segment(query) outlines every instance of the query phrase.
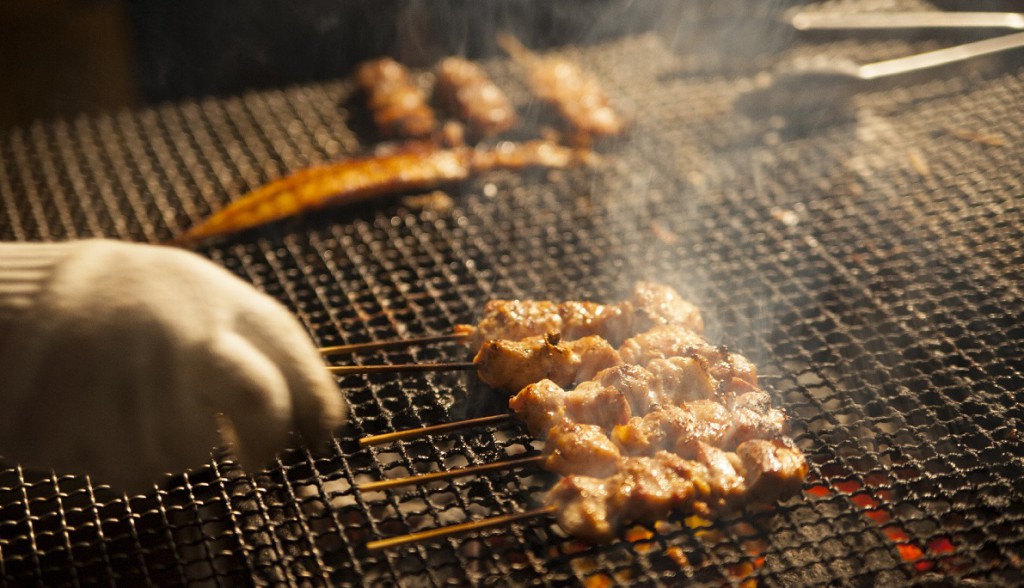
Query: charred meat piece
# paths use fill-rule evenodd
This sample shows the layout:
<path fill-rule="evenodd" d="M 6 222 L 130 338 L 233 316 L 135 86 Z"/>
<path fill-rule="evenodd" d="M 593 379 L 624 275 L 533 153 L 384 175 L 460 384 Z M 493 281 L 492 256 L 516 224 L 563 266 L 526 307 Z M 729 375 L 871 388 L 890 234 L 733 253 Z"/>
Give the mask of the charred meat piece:
<path fill-rule="evenodd" d="M 546 495 L 545 502 L 558 507 L 555 516 L 560 527 L 568 533 L 577 538 L 594 543 L 602 543 L 610 541 L 616 536 L 620 527 L 617 516 L 609 516 L 608 506 L 608 495 L 609 487 L 607 479 L 585 476 L 570 475 L 562 478 Z"/>
<path fill-rule="evenodd" d="M 519 341 L 493 340 L 483 344 L 474 359 L 480 379 L 498 390 L 517 391 L 532 383 L 548 379 L 563 387 L 593 378 L 601 370 L 621 363 L 618 353 L 603 338 L 592 336 L 563 342 L 552 334 L 542 336 L 528 337 Z"/>
<path fill-rule="evenodd" d="M 516 113 L 509 99 L 501 89 L 493 83 L 481 67 L 465 59 L 458 57 L 450 57 L 441 61 L 437 67 L 437 80 L 435 90 L 443 104 L 459 118 L 467 124 L 475 137 L 480 138 L 499 134 L 508 130 L 516 124 Z"/>
<path fill-rule="evenodd" d="M 693 481 L 707 479 L 707 469 L 697 462 L 682 459 L 665 452 L 653 457 L 624 458 L 619 462 L 616 475 L 605 478 L 576 475 L 563 477 L 544 498 L 547 504 L 557 506 L 556 517 L 560 527 L 573 536 L 595 543 L 602 543 L 612 540 L 621 528 L 630 522 L 654 518 L 699 502 L 698 485 Z"/>
<path fill-rule="evenodd" d="M 426 94 L 412 82 L 409 72 L 405 66 L 390 58 L 385 57 L 363 63 L 357 68 L 355 76 L 358 85 L 364 92 L 375 123 L 381 134 L 385 136 L 411 138 L 425 138 L 431 135 L 438 126 L 433 110 L 429 107 Z"/>
<path fill-rule="evenodd" d="M 597 79 L 568 60 L 552 57 L 541 57 L 531 52 L 511 35 L 500 35 L 497 42 L 516 61 L 527 70 L 527 84 L 534 95 L 557 112 L 570 128 L 575 141 L 588 142 L 594 138 L 617 136 L 626 130 L 627 123 L 611 106 L 608 98 Z"/>
<path fill-rule="evenodd" d="M 656 325 L 681 326 L 693 334 L 695 342 L 705 343 L 699 336 L 703 329 L 703 322 L 698 309 L 668 286 L 647 282 L 639 282 L 635 287 L 631 299 L 615 304 L 601 304 L 592 302 L 570 301 L 558 303 L 540 300 L 491 300 L 485 306 L 481 320 L 475 325 L 458 325 L 455 332 L 470 334 L 468 345 L 472 348 L 478 348 L 486 341 L 497 339 L 519 339 L 558 331 L 564 341 L 594 335 L 601 336 L 614 346 L 620 345 L 623 341 Z M 631 361 L 627 363 L 644 363 L 639 361 Z"/>

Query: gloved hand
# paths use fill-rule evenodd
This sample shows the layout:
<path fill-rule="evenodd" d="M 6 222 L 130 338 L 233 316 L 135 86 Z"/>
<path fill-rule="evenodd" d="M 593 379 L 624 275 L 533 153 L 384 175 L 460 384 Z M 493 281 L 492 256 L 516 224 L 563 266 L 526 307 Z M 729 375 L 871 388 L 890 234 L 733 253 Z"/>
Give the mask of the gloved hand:
<path fill-rule="evenodd" d="M 0 329 L 0 455 L 27 466 L 52 468 L 59 473 L 84 473 L 124 491 L 144 490 L 166 474 L 209 463 L 212 448 L 226 440 L 247 469 L 263 466 L 287 443 L 289 430 L 298 430 L 311 447 L 324 441 L 346 416 L 346 404 L 305 331 L 284 307 L 223 269 L 194 254 L 172 248 L 96 240 L 54 245 L 0 245 L 0 286 L 27 276 L 33 288 L 8 288 L 8 292 L 23 292 L 20 313 L 0 312 Z M 46 263 L 32 262 L 32 247 L 37 247 Z M 225 437 L 218 437 L 218 419 Z"/>

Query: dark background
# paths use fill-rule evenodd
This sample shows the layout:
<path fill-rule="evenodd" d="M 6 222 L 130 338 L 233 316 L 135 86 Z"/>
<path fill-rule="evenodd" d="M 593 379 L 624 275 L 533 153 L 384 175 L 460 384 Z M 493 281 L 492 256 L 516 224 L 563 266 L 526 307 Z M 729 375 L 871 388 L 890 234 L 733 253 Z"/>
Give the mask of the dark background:
<path fill-rule="evenodd" d="M 214 0 L 3 0 L 0 11 L 0 71 L 6 89 L 0 93 L 0 127 L 28 124 L 35 119 L 202 96 L 236 94 L 249 89 L 273 87 L 345 76 L 358 61 L 386 53 L 412 65 L 427 65 L 442 55 L 457 53 L 480 57 L 494 52 L 494 31 L 511 30 L 529 45 L 594 41 L 654 25 L 675 3 L 610 0 L 528 1 L 458 0 L 450 2 L 415 0 Z"/>
<path fill-rule="evenodd" d="M 507 29 L 531 47 L 565 44 L 586 44 L 642 30 L 659 30 L 677 50 L 707 61 L 709 69 L 766 66 L 748 57 L 765 55 L 793 40 L 793 33 L 776 19 L 787 8 L 808 4 L 833 4 L 841 11 L 843 2 L 705 0 L 315 0 L 4 0 L 0 5 L 0 75 L 5 89 L 0 93 L 0 128 L 29 124 L 32 120 L 202 96 L 239 94 L 243 91 L 344 77 L 358 61 L 386 53 L 413 66 L 428 65 L 442 55 L 463 54 L 477 58 L 495 53 L 494 32 Z M 967 10 L 1013 10 L 1013 2 L 940 0 L 929 3 L 937 8 Z"/>

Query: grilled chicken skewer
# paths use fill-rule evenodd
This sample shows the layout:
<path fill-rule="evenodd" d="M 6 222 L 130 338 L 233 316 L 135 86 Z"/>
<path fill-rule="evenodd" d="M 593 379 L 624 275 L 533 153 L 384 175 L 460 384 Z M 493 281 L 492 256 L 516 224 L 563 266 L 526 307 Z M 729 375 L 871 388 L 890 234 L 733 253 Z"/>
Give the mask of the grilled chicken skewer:
<path fill-rule="evenodd" d="M 577 65 L 564 59 L 538 56 L 530 51 L 511 35 L 503 34 L 498 36 L 498 43 L 510 56 L 527 70 L 527 83 L 534 95 L 554 109 L 569 126 L 573 134 L 573 141 L 582 144 L 587 144 L 594 138 L 610 137 L 622 134 L 627 126 L 626 122 L 611 106 L 608 98 L 596 78 L 585 72 Z"/>
<path fill-rule="evenodd" d="M 561 527 L 573 535 L 596 543 L 610 540 L 624 523 L 654 520 L 674 510 L 713 516 L 718 510 L 747 502 L 770 502 L 797 492 L 808 470 L 802 454 L 784 434 L 785 425 L 783 412 L 770 408 L 765 392 L 751 389 L 730 400 L 731 409 L 709 398 L 683 401 L 680 405 L 655 405 L 648 414 L 615 426 L 616 419 L 594 411 L 607 401 L 609 394 L 603 390 L 589 393 L 590 406 L 573 411 L 572 416 L 588 420 L 600 420 L 603 424 L 579 424 L 566 416 L 547 432 L 548 440 L 544 455 L 377 483 L 361 489 L 375 490 L 508 468 L 537 464 L 566 476 L 547 494 L 548 513 L 555 514 Z M 671 391 L 659 390 L 662 400 L 707 395 L 724 396 L 699 380 L 671 378 L 664 383 L 690 382 Z M 621 375 L 606 373 L 596 381 L 621 381 Z M 637 366 L 622 366 L 605 372 L 619 371 Z M 613 426 L 611 439 L 604 431 Z M 430 536 L 441 536 L 438 529 Z M 680 365 L 684 372 L 693 371 Z"/>
<path fill-rule="evenodd" d="M 593 335 L 600 336 L 614 346 L 618 346 L 626 339 L 660 325 L 678 325 L 698 334 L 703 332 L 703 320 L 697 307 L 683 298 L 671 287 L 651 282 L 637 282 L 629 299 L 614 304 L 603 304 L 586 301 L 568 301 L 557 303 L 541 300 L 491 300 L 485 305 L 481 319 L 476 325 L 458 324 L 452 334 L 428 337 L 329 347 L 319 349 L 325 356 L 398 346 L 447 341 L 464 341 L 471 350 L 478 351 L 488 341 L 516 341 L 557 332 L 561 341 L 570 341 Z"/>
<path fill-rule="evenodd" d="M 379 368 L 383 371 L 401 371 L 439 369 L 477 369 L 480 379 L 506 390 L 521 390 L 511 402 L 513 406 L 563 402 L 564 388 L 576 382 L 584 382 L 583 387 L 595 385 L 587 382 L 588 376 L 614 366 L 622 366 L 625 371 L 617 376 L 628 380 L 630 371 L 634 372 L 633 389 L 649 390 L 651 375 L 639 365 L 623 366 L 626 359 L 662 372 L 672 371 L 665 365 L 688 361 L 684 358 L 696 358 L 720 387 L 735 389 L 757 388 L 756 367 L 740 354 L 732 353 L 722 346 L 713 346 L 691 330 L 677 325 L 660 325 L 625 341 L 617 352 L 598 338 L 588 337 L 571 342 L 561 342 L 554 345 L 543 337 L 527 339 L 523 341 L 495 341 L 486 343 L 472 363 L 456 364 L 413 364 L 393 366 L 342 366 L 331 370 L 347 373 L 363 373 L 368 369 Z M 409 439 L 434 433 L 433 426 L 394 432 L 361 439 L 363 445 L 379 444 L 399 439 Z M 546 421 L 546 425 L 535 424 L 536 416 L 521 414 L 534 434 L 542 434 L 557 421 Z M 475 419 L 446 423 L 452 430 L 473 427 Z M 657 400 L 649 400 L 640 408 L 640 400 L 632 399 L 633 413 L 642 413 Z M 613 399 L 605 412 L 625 401 Z M 634 375 L 638 370 L 648 376 Z"/>
<path fill-rule="evenodd" d="M 485 305 L 482 318 L 476 325 L 457 325 L 455 332 L 467 334 L 469 347 L 478 348 L 487 341 L 502 339 L 517 340 L 558 331 L 563 340 L 572 340 L 592 335 L 601 336 L 614 346 L 618 346 L 626 339 L 658 325 L 680 325 L 698 334 L 703 332 L 703 320 L 697 307 L 683 298 L 671 287 L 650 282 L 638 282 L 629 299 L 613 304 L 603 304 L 585 301 L 569 301 L 558 303 L 540 300 L 492 300 Z"/>
<path fill-rule="evenodd" d="M 620 365 L 606 369 L 569 392 L 548 379 L 529 385 L 508 402 L 516 416 L 525 422 L 534 436 L 547 439 L 544 455 L 536 458 L 546 469 L 563 474 L 606 474 L 623 455 L 649 455 L 659 450 L 668 449 L 688 458 L 697 442 L 711 443 L 720 447 L 732 447 L 748 439 L 773 437 L 785 433 L 785 418 L 783 412 L 771 408 L 768 394 L 756 387 L 756 376 L 747 372 L 742 378 L 728 373 L 724 382 L 711 376 L 702 358 L 695 356 L 654 360 L 648 369 L 634 365 Z M 504 414 L 369 437 L 360 441 L 362 446 L 444 432 L 470 426 L 505 422 L 510 415 Z M 420 481 L 415 475 L 386 483 L 391 487 Z M 477 467 L 448 472 L 445 477 L 454 477 L 478 472 Z M 506 462 L 510 468 L 523 464 L 517 462 Z"/>
<path fill-rule="evenodd" d="M 801 452 L 786 438 L 767 440 L 754 440 L 741 444 L 735 452 L 725 452 L 703 444 L 698 459 L 689 461 L 664 450 L 651 457 L 624 458 L 616 475 L 606 478 L 571 475 L 562 479 L 545 495 L 545 506 L 529 511 L 493 517 L 370 542 L 366 549 L 373 551 L 504 526 L 520 521 L 545 516 L 553 516 L 563 530 L 576 537 L 598 544 L 614 539 L 623 527 L 633 522 L 652 522 L 674 512 L 690 512 L 713 516 L 724 509 L 752 503 L 773 503 L 798 493 L 807 472 L 807 464 Z"/>
<path fill-rule="evenodd" d="M 476 150 L 466 147 L 442 149 L 427 143 L 410 144 L 392 154 L 344 160 L 340 162 L 304 169 L 260 187 L 231 203 L 176 239 L 173 244 L 189 245 L 214 236 L 238 232 L 303 212 L 331 205 L 350 204 L 376 197 L 405 191 L 426 189 L 465 180 L 474 175 L 497 169 L 521 169 L 531 167 L 566 168 L 581 161 L 581 152 L 546 141 L 534 141 L 525 143 L 503 143 L 492 149 Z"/>
<path fill-rule="evenodd" d="M 510 407 L 535 436 L 547 438 L 543 455 L 375 483 L 365 489 L 379 489 L 535 464 L 565 476 L 546 496 L 547 507 L 532 511 L 532 515 L 555 514 L 560 526 L 571 534 L 597 543 L 611 539 L 625 522 L 653 520 L 675 510 L 711 516 L 722 509 L 754 501 L 772 501 L 797 492 L 808 468 L 802 453 L 784 435 L 786 428 L 784 412 L 771 408 L 769 396 L 757 386 L 756 368 L 742 357 L 710 345 L 698 335 L 679 326 L 661 325 L 624 341 L 618 353 L 647 366 L 620 364 L 606 369 L 570 391 L 547 379 L 528 385 L 510 400 Z M 447 534 L 447 529 L 441 529 L 374 543 L 376 548 Z M 451 528 L 451 532 L 485 528 L 497 523 L 489 520 Z"/>
<path fill-rule="evenodd" d="M 651 283 L 638 283 L 630 300 L 610 305 L 573 301 L 556 304 L 544 301 L 491 301 L 485 306 L 484 317 L 477 326 L 458 325 L 455 337 L 464 337 L 470 346 L 479 349 L 471 363 L 336 366 L 328 368 L 331 372 L 342 374 L 453 370 L 477 368 L 480 379 L 498 390 L 512 392 L 546 378 L 564 386 L 587 380 L 602 369 L 622 363 L 619 353 L 601 335 L 620 339 L 652 325 L 660 325 L 666 332 L 651 331 L 633 343 L 623 344 L 632 356 L 673 354 L 663 350 L 644 350 L 645 345 L 675 346 L 676 350 L 695 345 L 709 346 L 690 328 L 703 329 L 703 323 L 698 310 L 669 287 Z M 496 335 L 524 336 L 520 340 L 484 339 Z M 324 348 L 324 354 L 336 354 L 339 348 Z M 374 348 L 391 344 L 387 342 L 368 346 Z"/>
<path fill-rule="evenodd" d="M 633 522 L 652 522 L 674 511 L 713 516 L 725 509 L 753 502 L 770 503 L 797 494 L 809 469 L 804 456 L 789 438 L 755 439 L 740 444 L 734 452 L 728 452 L 698 441 L 694 459 L 685 459 L 672 452 L 659 451 L 652 457 L 628 457 L 621 460 L 615 474 L 608 478 L 574 475 L 565 476 L 546 494 L 545 501 L 549 506 L 556 506 L 555 514 L 560 527 L 571 535 L 596 543 L 606 542 L 616 537 L 623 526 Z"/>
<path fill-rule="evenodd" d="M 451 363 L 394 364 L 329 366 L 327 370 L 336 374 L 356 374 L 467 370 L 475 369 L 480 379 L 498 391 L 511 392 L 522 388 L 530 383 L 549 378 L 564 386 L 593 377 L 599 370 L 621 363 L 618 352 L 600 337 L 592 336 L 566 342 L 560 341 L 556 333 L 544 336 L 532 337 L 519 341 L 493 341 L 485 344 L 472 362 Z"/>

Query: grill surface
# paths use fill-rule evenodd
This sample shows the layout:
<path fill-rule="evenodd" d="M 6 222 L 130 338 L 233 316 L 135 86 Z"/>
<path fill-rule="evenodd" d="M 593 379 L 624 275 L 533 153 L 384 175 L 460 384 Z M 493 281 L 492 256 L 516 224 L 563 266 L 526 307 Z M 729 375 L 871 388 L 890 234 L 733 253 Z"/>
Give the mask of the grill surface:
<path fill-rule="evenodd" d="M 78 478 L 0 469 L 0 578 L 9 583 L 287 583 L 558 585 L 566 582 L 677 585 L 681 578 L 699 584 L 924 583 L 1017 583 L 1024 555 L 1024 418 L 1022 237 L 1024 68 L 1007 60 L 981 72 L 950 68 L 894 87 L 866 87 L 854 97 L 850 117 L 807 132 L 796 119 L 750 112 L 757 73 L 741 67 L 714 72 L 673 52 L 656 35 L 644 35 L 564 52 L 598 72 L 615 101 L 635 118 L 632 136 L 613 147 L 603 168 L 551 173 L 493 174 L 451 189 L 451 210 L 420 210 L 395 199 L 288 220 L 209 246 L 200 251 L 293 308 L 320 346 L 449 331 L 455 322 L 471 321 L 487 299 L 498 296 L 619 299 L 638 278 L 673 284 L 705 310 L 711 337 L 753 358 L 777 404 L 789 411 L 795 439 L 812 464 L 803 494 L 773 509 L 748 512 L 690 529 L 681 518 L 631 530 L 624 541 L 595 549 L 565 538 L 550 519 L 537 519 L 497 531 L 372 554 L 361 547 L 374 538 L 530 508 L 553 478 L 528 470 L 386 492 L 358 493 L 357 482 L 487 462 L 535 448 L 519 424 L 360 450 L 352 440 L 359 436 L 500 411 L 500 403 L 463 375 L 349 376 L 338 381 L 352 405 L 352 426 L 322 458 L 294 449 L 267 471 L 248 478 L 224 458 L 142 497 L 127 499 Z M 138 241 L 161 241 L 242 193 L 293 169 L 359 152 L 368 145 L 347 125 L 349 85 L 340 82 L 35 125 L 0 136 L 0 239 L 35 240 L 105 236 Z M 942 44 L 878 40 L 805 41 L 781 52 L 780 59 L 810 50 L 868 58 L 896 56 Z M 461 357 L 457 348 L 367 353 L 357 363 L 418 362 Z M 486 64 L 522 105 L 527 98 L 504 61 Z"/>

